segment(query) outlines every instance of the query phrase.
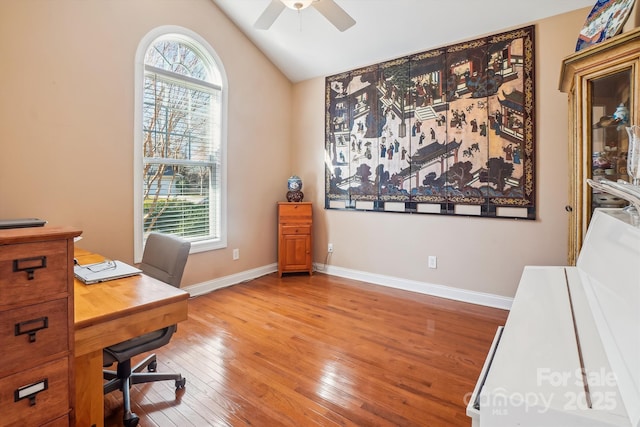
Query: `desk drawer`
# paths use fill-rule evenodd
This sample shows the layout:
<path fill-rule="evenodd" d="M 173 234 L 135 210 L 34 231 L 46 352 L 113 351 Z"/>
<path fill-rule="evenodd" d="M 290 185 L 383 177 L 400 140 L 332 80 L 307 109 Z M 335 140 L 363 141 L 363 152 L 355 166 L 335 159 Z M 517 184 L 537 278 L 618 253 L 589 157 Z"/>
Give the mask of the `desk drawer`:
<path fill-rule="evenodd" d="M 40 301 L 45 300 L 54 295 L 66 292 L 68 287 L 67 280 L 67 240 L 62 240 L 17 244 L 0 246 L 0 305 L 18 305 L 22 302 L 36 300 Z"/>
<path fill-rule="evenodd" d="M 69 427 L 70 424 L 69 415 L 64 416 L 56 419 L 40 426 L 41 427 Z"/>
<path fill-rule="evenodd" d="M 5 378 L 0 379 L 0 425 L 38 426 L 69 413 L 69 392 L 68 361 L 67 357 L 30 369 Z M 29 399 L 30 394 L 35 397 Z"/>
<path fill-rule="evenodd" d="M 67 299 L 59 299 L 43 303 L 31 305 L 3 312 L 0 318 L 0 349 L 2 349 L 2 363 L 0 363 L 0 376 L 6 375 L 22 369 L 26 366 L 33 366 L 45 357 L 69 350 L 68 323 L 68 310 Z"/>
<path fill-rule="evenodd" d="M 281 234 L 286 235 L 307 235 L 311 234 L 311 226 L 307 225 L 288 225 L 286 226 L 282 226 L 282 229 Z"/>

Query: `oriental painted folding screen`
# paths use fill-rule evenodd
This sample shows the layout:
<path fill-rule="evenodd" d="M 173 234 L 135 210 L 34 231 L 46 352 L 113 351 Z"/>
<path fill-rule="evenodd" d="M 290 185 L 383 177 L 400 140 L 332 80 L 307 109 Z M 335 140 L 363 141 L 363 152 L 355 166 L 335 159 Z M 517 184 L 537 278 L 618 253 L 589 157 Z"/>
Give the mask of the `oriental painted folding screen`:
<path fill-rule="evenodd" d="M 326 78 L 325 159 L 326 173 L 325 208 L 420 213 L 449 214 L 535 219 L 535 64 L 534 27 L 530 26 L 377 64 Z"/>

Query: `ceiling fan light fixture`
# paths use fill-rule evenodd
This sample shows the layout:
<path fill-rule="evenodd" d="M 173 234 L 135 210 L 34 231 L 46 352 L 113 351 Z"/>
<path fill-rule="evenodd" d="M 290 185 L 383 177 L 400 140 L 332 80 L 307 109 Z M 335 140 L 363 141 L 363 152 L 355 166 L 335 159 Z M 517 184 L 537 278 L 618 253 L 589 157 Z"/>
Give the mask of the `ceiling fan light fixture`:
<path fill-rule="evenodd" d="M 269 29 L 281 13 L 287 8 L 298 11 L 300 21 L 300 11 L 311 6 L 340 31 L 342 32 L 356 24 L 355 20 L 336 3 L 335 0 L 271 0 L 267 7 L 258 18 L 254 24 L 254 28 L 261 30 L 265 30 Z"/>
<path fill-rule="evenodd" d="M 313 2 L 313 0 L 281 0 L 282 3 L 289 8 L 295 10 L 299 11 L 304 9 L 310 6 Z"/>

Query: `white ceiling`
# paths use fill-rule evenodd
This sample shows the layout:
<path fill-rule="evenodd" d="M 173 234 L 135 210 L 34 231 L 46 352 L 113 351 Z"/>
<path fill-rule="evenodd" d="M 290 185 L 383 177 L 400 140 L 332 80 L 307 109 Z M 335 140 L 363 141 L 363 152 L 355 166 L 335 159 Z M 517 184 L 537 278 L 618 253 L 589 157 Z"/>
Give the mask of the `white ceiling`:
<path fill-rule="evenodd" d="M 442 46 L 530 23 L 543 18 L 594 5 L 596 0 L 456 0 L 449 2 L 438 0 L 334 0 L 356 20 L 356 24 L 344 32 L 340 32 L 312 7 L 299 12 L 286 8 L 269 30 L 255 30 L 252 25 L 272 0 L 212 0 L 270 59 L 293 83 L 320 76 L 327 76 Z"/>

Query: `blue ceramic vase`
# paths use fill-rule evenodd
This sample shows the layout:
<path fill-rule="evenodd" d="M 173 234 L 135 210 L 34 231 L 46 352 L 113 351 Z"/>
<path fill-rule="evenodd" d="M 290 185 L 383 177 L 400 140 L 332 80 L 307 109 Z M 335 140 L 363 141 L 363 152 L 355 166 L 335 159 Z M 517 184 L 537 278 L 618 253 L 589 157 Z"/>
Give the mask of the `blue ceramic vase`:
<path fill-rule="evenodd" d="M 290 202 L 302 202 L 304 195 L 302 191 L 301 192 L 302 186 L 302 181 L 300 177 L 293 175 L 288 179 L 287 186 L 288 190 L 287 195 L 287 200 Z"/>

